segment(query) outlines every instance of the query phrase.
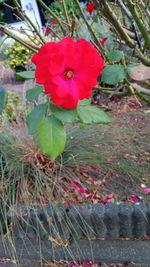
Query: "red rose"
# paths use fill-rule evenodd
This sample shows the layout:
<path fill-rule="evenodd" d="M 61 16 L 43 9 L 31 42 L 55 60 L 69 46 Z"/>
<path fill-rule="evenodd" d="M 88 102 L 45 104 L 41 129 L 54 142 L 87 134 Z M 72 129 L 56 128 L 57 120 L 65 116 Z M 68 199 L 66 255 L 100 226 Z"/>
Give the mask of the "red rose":
<path fill-rule="evenodd" d="M 89 13 L 91 15 L 94 9 L 95 11 L 97 8 L 97 6 L 93 3 L 89 3 L 86 7 L 86 9 Z"/>
<path fill-rule="evenodd" d="M 101 73 L 104 66 L 103 60 L 97 50 L 87 41 L 83 39 L 80 39 L 75 42 L 71 37 L 63 38 L 59 43 L 51 42 L 46 44 L 40 48 L 39 52 L 33 55 L 32 61 L 36 66 L 35 76 L 37 83 L 43 84 L 45 89 L 45 94 L 50 94 L 51 99 L 57 106 L 61 106 L 67 109 L 71 109 L 77 107 L 79 100 L 90 97 L 92 93 L 92 89 L 96 86 L 98 77 Z"/>
<path fill-rule="evenodd" d="M 45 36 L 49 35 L 49 34 L 51 31 L 50 27 L 48 26 L 45 31 Z"/>
<path fill-rule="evenodd" d="M 5 34 L 2 32 L 0 32 L 0 36 L 3 36 Z"/>
<path fill-rule="evenodd" d="M 109 40 L 107 39 L 109 38 L 105 37 L 101 40 L 100 39 L 100 44 L 101 44 L 104 49 L 105 47 L 105 41 Z"/>
<path fill-rule="evenodd" d="M 55 24 L 57 20 L 55 19 L 57 18 L 52 18 L 51 20 L 51 24 Z"/>

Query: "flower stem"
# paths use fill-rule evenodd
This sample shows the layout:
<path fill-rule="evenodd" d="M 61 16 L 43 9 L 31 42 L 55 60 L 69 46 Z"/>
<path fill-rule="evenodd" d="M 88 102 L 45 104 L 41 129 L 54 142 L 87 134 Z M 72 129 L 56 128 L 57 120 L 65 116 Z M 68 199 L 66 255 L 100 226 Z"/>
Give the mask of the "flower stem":
<path fill-rule="evenodd" d="M 135 46 L 134 42 L 132 41 L 126 32 L 123 28 L 117 17 L 110 7 L 109 6 L 105 0 L 98 0 L 101 6 L 102 4 L 104 8 L 104 10 L 103 10 L 105 15 L 115 28 L 123 40 L 128 44 L 130 48 L 134 48 Z"/>
<path fill-rule="evenodd" d="M 67 24 L 70 25 L 69 17 L 68 17 L 66 5 L 65 0 L 62 0 L 62 4 L 64 12 L 64 14 Z"/>
<path fill-rule="evenodd" d="M 130 11 L 134 19 L 137 24 L 140 31 L 148 47 L 150 47 L 150 35 L 140 19 L 136 10 L 135 4 L 133 3 L 129 0 L 127 0 L 127 4 Z"/>
<path fill-rule="evenodd" d="M 83 12 L 79 2 L 78 0 L 74 0 L 74 1 L 76 4 L 80 13 L 88 28 L 90 32 L 93 37 L 95 42 L 101 53 L 105 58 L 106 56 L 106 54 L 104 49 L 100 43 L 99 41 L 100 41 L 96 35 L 93 29 L 89 23 L 88 22 Z"/>
<path fill-rule="evenodd" d="M 29 49 L 35 53 L 36 52 L 39 50 L 39 47 L 36 46 L 31 44 L 28 42 L 24 40 L 15 34 L 10 31 L 6 29 L 5 29 L 3 25 L 0 25 L 0 31 L 2 31 L 4 33 L 8 36 L 17 41 Z"/>
<path fill-rule="evenodd" d="M 20 15 L 25 19 L 25 22 L 26 20 L 35 32 L 42 42 L 42 44 L 45 44 L 45 41 L 40 33 L 38 29 L 35 25 L 26 14 L 20 5 L 17 1 L 18 0 L 13 0 L 15 5 L 16 5 L 17 10 Z"/>
<path fill-rule="evenodd" d="M 60 20 L 56 14 L 41 0 L 37 0 L 39 3 L 40 4 L 46 9 L 44 10 L 48 10 L 46 11 L 50 13 L 50 15 L 51 15 L 56 19 L 62 30 L 63 34 L 66 34 L 66 32 L 63 26 L 62 25 L 61 21 Z"/>

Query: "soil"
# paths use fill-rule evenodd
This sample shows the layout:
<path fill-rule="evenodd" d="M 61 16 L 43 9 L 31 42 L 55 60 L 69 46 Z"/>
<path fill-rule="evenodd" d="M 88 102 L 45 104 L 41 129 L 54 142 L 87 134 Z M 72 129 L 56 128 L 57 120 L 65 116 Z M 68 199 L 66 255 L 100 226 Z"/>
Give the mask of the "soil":
<path fill-rule="evenodd" d="M 143 193 L 143 189 L 139 187 L 142 183 L 146 188 L 150 188 L 150 142 L 149 144 L 150 136 L 150 132 L 149 128 L 150 122 L 150 115 L 143 112 L 149 109 L 147 105 L 143 105 L 135 96 L 125 97 L 120 100 L 116 99 L 111 100 L 106 99 L 101 101 L 100 108 L 110 110 L 109 114 L 113 117 L 114 121 L 111 125 L 100 125 L 94 126 L 94 131 L 105 138 L 105 141 L 101 143 L 92 144 L 92 148 L 91 152 L 95 150 L 100 155 L 98 164 L 93 163 L 93 167 L 85 164 L 83 172 L 81 168 L 74 171 L 80 179 L 83 186 L 90 187 L 90 194 L 96 191 L 94 184 L 92 190 L 92 184 L 89 186 L 86 181 L 89 179 L 93 179 L 96 185 L 100 179 L 101 183 L 99 186 L 99 193 L 97 193 L 97 198 L 93 199 L 93 203 L 99 202 L 101 198 L 103 202 L 110 201 L 107 196 L 112 200 L 118 202 L 126 200 L 130 202 L 148 200 L 150 197 L 150 193 Z M 10 69 L 1 71 L 1 79 L 0 86 L 4 86 L 9 91 L 19 94 L 21 100 L 25 102 L 25 91 L 34 86 L 34 80 L 16 81 Z M 76 199 L 79 203 L 86 200 L 84 196 L 81 200 L 81 192 L 77 192 L 74 197 L 72 190 L 70 193 L 72 194 L 72 202 Z M 83 146 L 83 149 L 88 150 L 88 148 Z M 85 146 L 89 146 L 87 142 Z M 77 181 L 75 185 L 79 185 Z M 79 144 L 80 148 L 83 145 Z M 90 201 L 87 196 L 87 201 Z M 85 135 L 87 130 L 85 128 Z M 75 144 L 76 140 L 73 141 Z M 78 143 L 76 147 L 78 148 Z"/>
<path fill-rule="evenodd" d="M 98 160 L 96 163 L 96 158 L 93 158 L 93 165 L 91 158 L 89 164 L 85 163 L 86 157 L 84 159 L 83 164 L 77 163 L 78 167 L 72 166 L 70 160 L 70 166 L 66 167 L 72 174 L 72 181 L 75 185 L 68 185 L 69 190 L 60 194 L 60 201 L 67 204 L 72 203 L 91 203 L 103 202 L 102 203 L 114 202 L 118 203 L 124 201 L 131 203 L 138 201 L 150 201 L 150 193 L 144 193 L 144 188 L 150 188 L 150 131 L 149 127 L 150 123 L 150 114 L 143 113 L 145 110 L 149 110 L 149 107 L 140 103 L 134 96 L 131 97 L 127 97 L 120 100 L 107 101 L 107 104 L 103 101 L 100 107 L 110 110 L 109 115 L 113 117 L 114 121 L 111 125 L 97 125 L 91 127 L 96 133 L 101 141 L 99 143 L 95 138 L 95 143 L 90 143 L 92 139 L 88 139 L 88 128 L 83 129 L 82 135 L 83 137 L 79 140 L 78 135 L 73 141 L 75 154 L 79 150 L 78 141 L 80 146 L 80 153 L 82 148 L 99 154 Z M 0 83 L 0 85 L 11 91 L 20 95 L 21 100 L 25 101 L 25 94 L 26 90 L 33 87 L 34 83 L 33 81 L 17 81 L 13 78 L 3 78 Z M 128 265 L 105 265 L 103 266 L 128 266 Z M 47 203 L 45 198 L 43 204 Z M 80 154 L 79 159 L 83 157 Z M 135 265 L 130 264 L 129 264 L 130 267 Z M 65 182 L 70 183 L 66 179 Z M 61 198 L 63 194 L 64 199 Z M 80 188 L 82 190 L 76 190 Z"/>

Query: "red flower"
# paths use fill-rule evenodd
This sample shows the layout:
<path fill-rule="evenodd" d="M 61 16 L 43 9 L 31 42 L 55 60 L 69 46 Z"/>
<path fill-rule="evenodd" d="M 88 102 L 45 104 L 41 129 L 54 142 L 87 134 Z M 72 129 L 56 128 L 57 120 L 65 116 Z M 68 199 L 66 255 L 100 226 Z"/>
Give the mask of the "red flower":
<path fill-rule="evenodd" d="M 107 39 L 109 38 L 105 37 L 101 40 L 100 39 L 100 43 L 104 49 L 105 46 L 105 41 L 109 40 Z"/>
<path fill-rule="evenodd" d="M 93 3 L 89 3 L 86 7 L 86 9 L 89 13 L 91 15 L 94 9 L 95 11 L 97 8 L 97 6 Z"/>
<path fill-rule="evenodd" d="M 45 36 L 49 35 L 49 34 L 51 30 L 49 26 L 48 26 L 45 31 Z"/>
<path fill-rule="evenodd" d="M 90 97 L 92 93 L 92 89 L 96 86 L 98 76 L 100 75 L 104 66 L 103 60 L 98 52 L 90 43 L 83 39 L 80 39 L 75 42 L 71 37 L 63 38 L 59 43 L 51 42 L 46 44 L 40 48 L 39 52 L 33 55 L 32 61 L 36 66 L 35 76 L 37 83 L 43 84 L 45 89 L 45 94 L 50 94 L 51 99 L 57 106 L 61 106 L 67 109 L 71 109 L 77 107 L 79 100 Z"/>
<path fill-rule="evenodd" d="M 55 19 L 57 18 L 52 18 L 51 20 L 51 24 L 55 24 L 57 20 Z"/>
<path fill-rule="evenodd" d="M 4 34 L 4 33 L 0 31 L 0 36 L 3 36 Z"/>

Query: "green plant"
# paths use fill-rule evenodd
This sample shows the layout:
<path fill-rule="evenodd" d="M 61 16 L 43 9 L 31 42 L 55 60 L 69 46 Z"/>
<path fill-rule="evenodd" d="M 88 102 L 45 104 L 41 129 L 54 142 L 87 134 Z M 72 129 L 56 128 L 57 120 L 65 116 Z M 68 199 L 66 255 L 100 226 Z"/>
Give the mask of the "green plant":
<path fill-rule="evenodd" d="M 6 105 L 7 101 L 7 93 L 5 89 L 6 88 L 0 87 L 0 115 L 1 115 Z"/>
<path fill-rule="evenodd" d="M 89 100 L 86 99 L 79 102 L 79 104 L 77 108 L 70 109 L 66 109 L 55 105 L 48 97 L 42 103 L 38 104 L 38 100 L 34 108 L 28 115 L 26 120 L 29 131 L 29 133 L 36 136 L 38 140 L 39 145 L 43 153 L 47 155 L 52 159 L 55 159 L 64 149 L 66 141 L 66 132 L 64 126 L 65 122 L 66 123 L 80 122 L 84 124 L 99 123 L 103 124 L 105 123 L 109 123 L 112 121 L 103 110 L 101 110 L 96 107 L 91 105 Z M 43 94 L 43 85 L 36 85 L 35 87 L 27 91 L 26 96 L 27 101 L 33 101 L 38 98 L 39 95 Z M 32 79 L 33 71 L 29 71 L 27 72 L 22 72 L 18 75 L 25 76 Z"/>
<path fill-rule="evenodd" d="M 63 1 L 54 1 L 50 6 L 50 7 L 53 11 L 56 14 L 64 20 L 65 19 L 64 14 L 64 10 L 63 10 L 64 8 Z M 68 17 L 72 16 L 77 17 L 79 16 L 78 10 L 76 6 L 73 1 L 66 0 L 65 3 L 65 7 Z M 50 14 L 47 14 L 47 18 L 48 16 Z"/>
<path fill-rule="evenodd" d="M 15 41 L 13 45 L 11 45 L 6 51 L 5 49 L 5 54 L 7 57 L 5 64 L 6 66 L 12 68 L 15 72 L 25 70 L 27 65 L 30 64 L 30 59 L 33 53 L 28 49 L 24 46 L 19 43 L 20 42 Z"/>

